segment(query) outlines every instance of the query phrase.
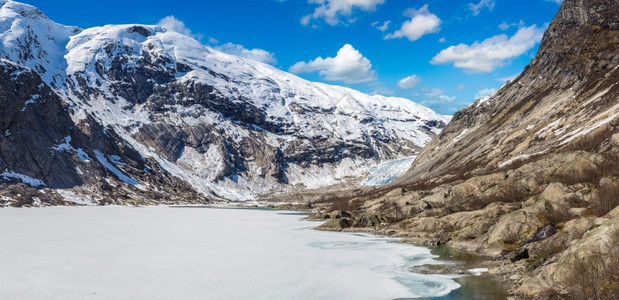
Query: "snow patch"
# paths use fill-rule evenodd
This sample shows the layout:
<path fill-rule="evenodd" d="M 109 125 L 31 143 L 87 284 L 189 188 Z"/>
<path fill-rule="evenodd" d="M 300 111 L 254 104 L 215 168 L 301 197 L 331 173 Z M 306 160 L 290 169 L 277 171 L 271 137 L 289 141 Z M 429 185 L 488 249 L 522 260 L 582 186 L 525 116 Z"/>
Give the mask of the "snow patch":
<path fill-rule="evenodd" d="M 499 168 L 502 168 L 512 164 L 518 161 L 522 161 L 527 160 L 532 157 L 536 156 L 541 155 L 547 152 L 546 150 L 544 151 L 539 152 L 532 154 L 522 154 L 512 158 L 500 164 L 499 163 Z"/>
<path fill-rule="evenodd" d="M 138 181 L 126 175 L 119 170 L 113 165 L 109 163 L 104 154 L 103 154 L 97 150 L 94 150 L 97 160 L 107 169 L 111 172 L 121 181 L 128 184 L 133 185 L 138 185 Z"/>
<path fill-rule="evenodd" d="M 619 113 L 616 113 L 612 115 L 593 124 L 589 126 L 582 128 L 582 127 L 577 129 L 562 137 L 565 140 L 559 145 L 564 145 L 576 139 L 577 138 L 585 135 L 606 124 L 610 123 L 613 120 L 618 116 L 619 116 Z"/>
<path fill-rule="evenodd" d="M 109 157 L 113 164 L 117 165 L 126 166 L 126 162 L 125 164 L 120 157 L 116 155 L 109 155 Z"/>
<path fill-rule="evenodd" d="M 92 160 L 91 159 L 85 151 L 81 148 L 75 148 L 70 144 L 72 139 L 72 137 L 67 135 L 64 139 L 64 143 L 58 145 L 52 148 L 53 150 L 60 151 L 66 151 L 64 150 L 70 151 L 76 154 L 82 161 L 86 162 L 90 162 Z"/>
<path fill-rule="evenodd" d="M 58 189 L 54 191 L 63 197 L 64 201 L 74 203 L 78 205 L 87 206 L 94 206 L 98 205 L 98 202 L 91 198 L 83 195 L 79 195 L 74 192 L 69 190 L 64 190 Z"/>
<path fill-rule="evenodd" d="M 1 205 L 6 207 L 7 206 L 11 206 L 9 205 L 13 202 L 15 202 L 15 200 L 11 198 L 6 196 L 0 195 L 0 203 Z"/>
<path fill-rule="evenodd" d="M 45 186 L 45 183 L 41 180 L 34 178 L 30 177 L 26 175 L 10 171 L 9 172 L 6 168 L 3 173 L 0 173 L 0 177 L 1 177 L 6 181 L 10 180 L 9 179 L 9 178 L 21 180 L 24 183 L 29 185 L 33 187 L 36 187 Z"/>
<path fill-rule="evenodd" d="M 21 112 L 24 112 L 27 108 L 29 104 L 34 104 L 40 97 L 40 95 L 33 95 L 32 98 L 24 102 L 24 105 L 22 109 L 21 108 Z"/>

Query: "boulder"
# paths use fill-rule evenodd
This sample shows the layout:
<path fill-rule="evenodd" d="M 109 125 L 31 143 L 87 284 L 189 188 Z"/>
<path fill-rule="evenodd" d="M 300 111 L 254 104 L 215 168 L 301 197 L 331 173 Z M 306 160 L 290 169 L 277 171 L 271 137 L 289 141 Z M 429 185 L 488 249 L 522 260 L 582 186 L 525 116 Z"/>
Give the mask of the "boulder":
<path fill-rule="evenodd" d="M 336 219 L 332 219 L 317 227 L 317 229 L 321 230 L 334 231 L 340 231 L 347 228 L 350 228 L 352 224 L 352 220 L 345 218 L 340 218 Z"/>
<path fill-rule="evenodd" d="M 568 192 L 567 188 L 562 184 L 557 182 L 556 182 L 548 184 L 548 185 L 540 195 L 539 198 L 549 200 L 555 202 L 565 198 L 567 196 Z"/>
<path fill-rule="evenodd" d="M 356 226 L 367 227 L 371 227 L 380 225 L 385 222 L 386 222 L 386 218 L 383 216 L 379 214 L 362 214 L 359 218 L 357 222 L 355 224 Z"/>

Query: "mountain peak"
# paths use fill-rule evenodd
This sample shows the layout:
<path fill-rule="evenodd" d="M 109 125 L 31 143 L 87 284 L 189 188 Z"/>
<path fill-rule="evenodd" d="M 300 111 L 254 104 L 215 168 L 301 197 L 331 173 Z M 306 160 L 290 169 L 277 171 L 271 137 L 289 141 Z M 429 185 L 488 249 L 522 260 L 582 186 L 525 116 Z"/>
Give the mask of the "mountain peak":
<path fill-rule="evenodd" d="M 42 76 L 45 81 L 51 84 L 62 83 L 62 70 L 66 68 L 66 63 L 62 57 L 65 52 L 65 48 L 70 36 L 79 32 L 80 28 L 61 25 L 52 21 L 36 7 L 18 2 L 8 0 L 0 8 L 0 56 L 35 70 Z"/>
<path fill-rule="evenodd" d="M 237 200 L 253 199 L 259 194 L 344 183 L 364 177 L 370 168 L 388 160 L 412 157 L 443 128 L 446 122 L 444 117 L 407 99 L 369 95 L 347 88 L 308 81 L 269 65 L 224 53 L 208 47 L 188 36 L 153 25 L 106 25 L 83 30 L 54 23 L 33 6 L 8 1 L 0 10 L 0 56 L 35 71 L 56 96 L 69 106 L 72 125 L 94 139 L 115 140 L 99 148 L 82 142 L 83 148 L 77 148 L 78 135 L 57 134 L 55 148 L 35 150 L 56 153 L 54 149 L 63 149 L 66 155 L 77 155 L 74 164 L 84 174 L 78 174 L 75 168 L 64 170 L 68 178 L 83 178 L 86 185 L 92 185 L 91 175 L 107 170 L 107 178 L 116 178 L 113 184 L 126 185 L 138 198 L 153 191 L 152 182 L 169 175 L 204 195 Z M 36 178 L 41 172 L 28 172 L 29 167 L 12 164 L 8 171 Z M 37 108 L 40 95 L 32 95 L 19 107 Z M 93 190 L 104 191 L 109 187 L 94 185 Z"/>

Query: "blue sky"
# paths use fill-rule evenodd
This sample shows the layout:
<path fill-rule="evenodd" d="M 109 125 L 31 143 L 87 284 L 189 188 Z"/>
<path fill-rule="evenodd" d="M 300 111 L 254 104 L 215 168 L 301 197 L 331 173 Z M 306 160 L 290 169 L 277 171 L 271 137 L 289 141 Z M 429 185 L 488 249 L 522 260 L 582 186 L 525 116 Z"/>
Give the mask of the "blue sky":
<path fill-rule="evenodd" d="M 125 24 L 129 23 L 158 24 L 196 37 L 203 43 L 224 51 L 260 60 L 310 80 L 347 86 L 366 92 L 407 98 L 430 107 L 443 114 L 451 114 L 473 102 L 475 98 L 487 94 L 522 71 L 536 52 L 543 32 L 558 10 L 562 0 L 471 0 L 467 1 L 437 0 L 224 0 L 212 1 L 186 0 L 167 1 L 159 0 L 65 0 L 61 1 L 39 0 L 22 0 L 37 7 L 58 23 L 85 28 L 107 24 Z"/>

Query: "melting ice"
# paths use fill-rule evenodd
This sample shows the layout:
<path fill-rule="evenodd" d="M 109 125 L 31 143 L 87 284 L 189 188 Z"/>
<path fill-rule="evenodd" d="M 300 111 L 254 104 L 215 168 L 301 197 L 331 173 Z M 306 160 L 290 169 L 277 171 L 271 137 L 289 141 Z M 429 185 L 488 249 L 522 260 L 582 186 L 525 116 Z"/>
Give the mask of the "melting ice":
<path fill-rule="evenodd" d="M 0 209 L 0 299 L 331 299 L 386 299 L 445 295 L 460 285 L 448 278 L 415 274 L 407 271 L 410 266 L 427 263 L 434 260 L 428 249 L 396 243 L 392 240 L 369 235 L 323 232 L 311 230 L 317 223 L 302 220 L 302 216 L 262 210 L 151 207 L 145 208 L 110 207 L 86 207 L 76 208 L 61 207 L 33 209 Z"/>

